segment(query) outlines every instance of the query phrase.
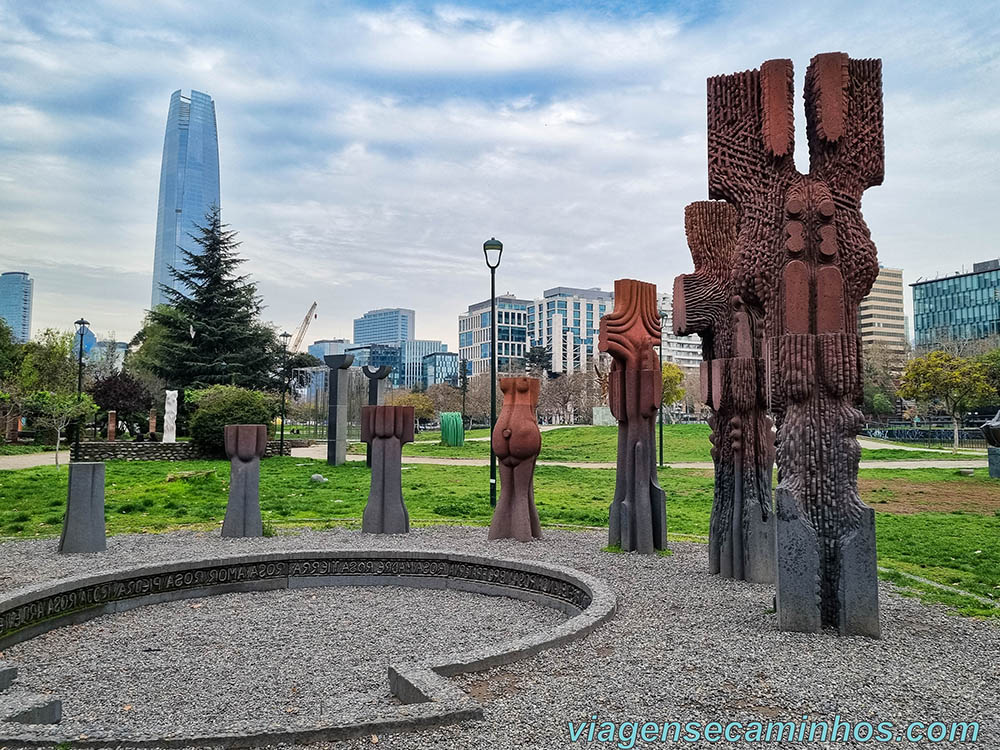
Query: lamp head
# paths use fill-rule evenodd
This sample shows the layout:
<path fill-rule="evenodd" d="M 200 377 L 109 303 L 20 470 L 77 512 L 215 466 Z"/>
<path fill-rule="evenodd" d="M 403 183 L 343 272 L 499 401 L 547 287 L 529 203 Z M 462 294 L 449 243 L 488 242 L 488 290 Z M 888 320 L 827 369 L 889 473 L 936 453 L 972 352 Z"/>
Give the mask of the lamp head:
<path fill-rule="evenodd" d="M 492 236 L 491 239 L 485 242 L 483 246 L 484 253 L 488 267 L 494 269 L 498 267 L 500 263 L 503 248 L 503 244 Z"/>

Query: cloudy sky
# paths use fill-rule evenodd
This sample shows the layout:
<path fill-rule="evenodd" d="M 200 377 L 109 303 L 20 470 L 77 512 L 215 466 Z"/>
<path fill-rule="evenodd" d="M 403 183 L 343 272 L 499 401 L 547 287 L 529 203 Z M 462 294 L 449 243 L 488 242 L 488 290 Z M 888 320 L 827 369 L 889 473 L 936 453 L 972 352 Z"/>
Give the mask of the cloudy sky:
<path fill-rule="evenodd" d="M 1000 256 L 996 217 L 1000 209 L 1000 18 L 996 2 L 922 3 L 675 2 L 267 3 L 189 1 L 62 3 L 0 1 L 0 270 L 27 270 L 35 279 L 34 327 L 66 327 L 83 314 L 98 332 L 130 338 L 149 303 L 160 161 L 169 96 L 174 89 L 198 89 L 214 96 L 218 117 L 223 218 L 241 235 L 247 266 L 265 299 L 267 319 L 293 331 L 314 299 L 320 308 L 307 339 L 352 335 L 351 319 L 376 306 L 415 308 L 418 336 L 457 344 L 457 315 L 490 290 L 481 244 L 493 234 L 506 245 L 497 288 L 529 297 L 555 285 L 609 288 L 615 278 L 635 276 L 668 288 L 674 275 L 691 269 L 682 229 L 683 205 L 706 197 L 705 78 L 755 67 L 768 58 L 792 57 L 799 86 L 811 55 L 836 50 L 884 60 L 886 181 L 864 197 L 864 212 L 884 264 L 904 268 L 906 283 Z M 807 169 L 804 130 L 799 112 L 798 167 Z"/>

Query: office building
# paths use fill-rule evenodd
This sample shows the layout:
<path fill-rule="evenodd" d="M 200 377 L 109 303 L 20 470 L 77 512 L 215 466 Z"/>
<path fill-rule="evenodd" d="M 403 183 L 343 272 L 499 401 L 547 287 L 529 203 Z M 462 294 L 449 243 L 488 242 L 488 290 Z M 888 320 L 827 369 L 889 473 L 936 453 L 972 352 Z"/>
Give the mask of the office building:
<path fill-rule="evenodd" d="M 459 367 L 459 357 L 456 352 L 438 351 L 425 355 L 422 359 L 422 379 L 424 388 L 443 383 L 456 387 L 460 386 Z"/>
<path fill-rule="evenodd" d="M 355 347 L 370 344 L 392 344 L 415 338 L 415 313 L 412 309 L 390 308 L 384 308 L 368 311 L 360 318 L 354 319 L 353 339 Z"/>
<path fill-rule="evenodd" d="M 323 361 L 324 356 L 342 354 L 353 344 L 349 339 L 325 339 L 314 341 L 307 349 L 309 354 Z"/>
<path fill-rule="evenodd" d="M 678 336 L 673 333 L 672 310 L 672 293 L 659 293 L 658 298 L 658 304 L 661 315 L 661 335 L 662 357 L 663 361 L 673 363 L 685 369 L 699 369 L 702 361 L 702 341 L 699 335 Z"/>
<path fill-rule="evenodd" d="M 859 313 L 859 332 L 863 346 L 867 347 L 878 346 L 886 349 L 901 360 L 905 357 L 907 346 L 906 320 L 904 310 L 903 275 L 902 269 L 888 268 L 880 265 L 878 275 L 869 294 L 860 302 Z"/>
<path fill-rule="evenodd" d="M 528 349 L 527 329 L 528 309 L 533 304 L 531 300 L 520 299 L 509 293 L 496 297 L 497 313 L 496 325 L 498 373 L 503 374 L 517 373 L 523 370 L 523 361 Z M 493 339 L 491 316 L 491 299 L 468 306 L 467 312 L 459 316 L 459 357 L 468 361 L 467 369 L 470 377 L 490 373 L 490 346 Z"/>
<path fill-rule="evenodd" d="M 530 347 L 544 347 L 549 358 L 549 371 L 554 374 L 579 372 L 592 369 L 594 359 L 598 352 L 599 323 L 602 316 L 613 309 L 613 293 L 596 288 L 584 289 L 560 286 L 544 291 L 542 298 L 534 300 L 528 307 L 527 324 L 527 336 Z"/>
<path fill-rule="evenodd" d="M 120 371 L 123 365 L 128 346 L 127 342 L 112 341 L 105 340 L 101 341 L 96 341 L 86 353 L 86 360 L 90 363 L 107 363 L 113 371 Z M 78 346 L 79 340 L 79 336 L 76 341 Z"/>
<path fill-rule="evenodd" d="M 204 225 L 206 214 L 210 207 L 220 205 L 219 159 L 215 104 L 209 95 L 195 90 L 185 97 L 179 89 L 172 94 L 169 107 L 162 155 L 155 244 L 151 306 L 167 302 L 160 284 L 177 289 L 179 284 L 173 277 L 170 268 L 185 268 L 182 250 L 197 253 L 202 250 L 188 235 L 197 233 L 196 225 Z"/>
<path fill-rule="evenodd" d="M 31 335 L 31 327 L 33 292 L 33 281 L 27 272 L 15 271 L 0 274 L 0 316 L 12 330 L 12 335 L 16 341 L 23 343 L 29 340 Z"/>
<path fill-rule="evenodd" d="M 930 280 L 919 280 L 912 284 L 915 344 L 919 348 L 930 348 L 948 341 L 984 339 L 1000 335 L 1000 258 L 974 264 L 972 272 L 957 273 L 951 276 Z"/>
<path fill-rule="evenodd" d="M 447 351 L 447 345 L 435 340 L 428 340 L 410 339 L 401 342 L 400 351 L 400 367 L 402 374 L 399 380 L 400 386 L 404 388 L 412 388 L 422 386 L 424 382 L 423 361 L 427 355 Z"/>

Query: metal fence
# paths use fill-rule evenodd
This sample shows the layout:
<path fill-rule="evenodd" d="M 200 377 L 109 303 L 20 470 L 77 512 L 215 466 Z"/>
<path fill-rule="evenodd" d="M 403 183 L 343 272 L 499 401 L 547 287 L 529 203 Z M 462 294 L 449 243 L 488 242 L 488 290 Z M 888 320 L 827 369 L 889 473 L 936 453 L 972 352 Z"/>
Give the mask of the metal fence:
<path fill-rule="evenodd" d="M 861 435 L 867 437 L 902 443 L 921 444 L 926 447 L 953 447 L 953 432 L 951 428 L 931 425 L 926 427 L 900 426 L 890 426 L 870 424 L 862 428 Z M 959 448 L 986 449 L 987 445 L 983 434 L 980 429 L 964 427 L 959 430 Z"/>

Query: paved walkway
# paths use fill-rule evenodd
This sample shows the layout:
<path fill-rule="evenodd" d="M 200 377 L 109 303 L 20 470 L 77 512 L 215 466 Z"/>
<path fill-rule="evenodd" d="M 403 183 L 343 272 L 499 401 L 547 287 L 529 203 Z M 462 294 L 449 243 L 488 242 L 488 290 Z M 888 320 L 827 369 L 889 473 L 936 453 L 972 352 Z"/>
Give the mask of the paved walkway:
<path fill-rule="evenodd" d="M 0 456 L 0 470 L 5 470 L 29 468 L 46 465 L 55 465 L 55 451 L 47 451 L 42 453 L 24 454 L 20 455 Z M 67 450 L 61 450 L 59 454 L 60 465 L 68 463 L 70 458 L 70 452 Z"/>
<path fill-rule="evenodd" d="M 954 451 L 950 448 L 943 449 L 920 447 L 916 445 L 904 444 L 891 444 L 859 436 L 858 441 L 862 448 L 874 450 L 905 450 L 922 452 L 950 454 Z M 981 453 L 985 455 L 986 451 L 982 449 L 972 448 L 960 448 L 958 453 Z"/>

